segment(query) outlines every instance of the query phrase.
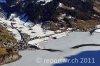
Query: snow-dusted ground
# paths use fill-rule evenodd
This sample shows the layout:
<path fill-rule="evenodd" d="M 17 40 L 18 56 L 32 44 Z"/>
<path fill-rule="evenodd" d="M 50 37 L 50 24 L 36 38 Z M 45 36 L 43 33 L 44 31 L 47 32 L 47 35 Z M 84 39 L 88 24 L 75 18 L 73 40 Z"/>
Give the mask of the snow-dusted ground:
<path fill-rule="evenodd" d="M 46 30 L 44 30 L 42 29 L 40 24 L 37 24 L 33 26 L 33 23 L 29 22 L 26 23 L 20 20 L 19 17 L 15 17 L 15 14 L 11 14 L 10 18 L 7 20 L 3 19 L 5 18 L 0 18 L 0 22 L 2 25 L 6 24 L 6 26 L 4 26 L 8 29 L 7 30 L 14 34 L 14 37 L 19 41 L 22 39 L 20 34 L 19 31 L 22 33 L 24 33 L 30 36 L 30 39 L 36 37 L 44 37 L 40 39 L 40 38 L 29 41 L 28 43 L 34 45 L 37 43 L 39 43 L 43 41 L 46 41 L 50 38 L 55 37 L 59 38 L 65 36 L 66 36 L 66 32 L 61 33 L 57 34 L 56 35 L 54 31 Z M 9 20 L 14 19 L 11 21 Z M 46 37 L 47 36 L 49 37 Z"/>
<path fill-rule="evenodd" d="M 94 46 L 96 47 L 92 46 L 87 46 L 76 49 L 72 49 L 70 48 L 77 45 L 86 44 L 92 44 L 90 43 L 95 44 L 100 44 L 100 33 L 95 33 L 91 36 L 90 37 L 89 32 L 73 32 L 69 34 L 69 36 L 64 37 L 52 40 L 50 40 L 46 42 L 40 42 L 42 43 L 40 44 L 45 46 L 45 48 L 50 49 L 55 49 L 63 51 L 64 52 L 51 52 L 43 50 L 39 50 L 33 51 L 30 50 L 22 51 L 20 53 L 22 56 L 22 58 L 18 61 L 8 64 L 4 65 L 5 66 L 54 66 L 52 65 L 56 63 L 45 63 L 45 60 L 50 59 L 64 59 L 65 57 L 69 57 L 73 55 L 75 55 L 83 51 L 93 51 L 100 50 L 100 46 Z"/>

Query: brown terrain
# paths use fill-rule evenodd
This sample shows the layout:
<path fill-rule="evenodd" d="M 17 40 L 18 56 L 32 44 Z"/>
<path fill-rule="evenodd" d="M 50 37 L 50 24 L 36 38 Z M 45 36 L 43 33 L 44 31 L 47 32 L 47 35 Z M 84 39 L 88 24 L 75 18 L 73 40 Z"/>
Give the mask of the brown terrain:
<path fill-rule="evenodd" d="M 73 20 L 74 19 L 69 19 L 66 17 L 65 16 L 65 21 L 70 23 L 72 25 L 72 29 L 73 27 L 76 31 L 76 29 L 80 29 L 80 31 L 88 31 L 93 28 L 97 25 L 100 24 L 100 17 L 94 17 L 94 16 L 88 19 L 84 19 L 85 16 L 85 18 L 89 18 L 86 16 L 90 15 L 84 12 L 82 14 L 79 10 L 79 12 L 76 10 L 71 10 L 71 7 L 67 5 L 64 5 L 63 3 L 63 7 L 58 9 L 58 13 L 61 13 L 59 14 L 58 15 L 65 13 L 66 11 L 70 11 L 77 12 L 76 17 L 79 17 L 77 19 Z M 95 14 L 100 16 L 100 0 L 94 0 L 93 9 Z M 59 29 L 59 23 L 58 23 L 57 18 L 54 17 L 59 17 L 57 15 L 56 13 L 56 16 L 54 14 L 53 20 L 54 24 L 52 23 L 51 25 L 51 29 L 54 30 Z M 65 28 L 65 29 L 69 27 L 64 26 L 65 24 L 66 23 L 61 23 Z M 55 25 L 57 22 L 58 24 L 58 25 Z M 81 19 L 82 17 L 83 19 Z M 60 27 L 61 27 L 61 26 L 60 25 Z"/>
<path fill-rule="evenodd" d="M 16 41 L 16 39 L 5 29 L 7 28 L 5 28 L 0 25 L 0 65 L 12 62 L 17 60 L 21 57 L 18 53 L 18 52 L 17 48 L 13 47 L 15 45 L 13 45 Z"/>

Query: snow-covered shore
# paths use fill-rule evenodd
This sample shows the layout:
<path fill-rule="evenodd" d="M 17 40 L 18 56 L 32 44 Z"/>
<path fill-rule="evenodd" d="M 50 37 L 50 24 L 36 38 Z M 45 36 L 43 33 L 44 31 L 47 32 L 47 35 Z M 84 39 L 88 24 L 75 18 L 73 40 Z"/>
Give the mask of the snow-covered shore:
<path fill-rule="evenodd" d="M 4 26 L 8 29 L 7 30 L 13 34 L 14 34 L 14 37 L 18 40 L 16 41 L 20 41 L 23 40 L 21 35 L 20 33 L 22 33 L 23 34 L 27 34 L 30 38 L 29 39 L 30 41 L 27 42 L 27 44 L 29 44 L 34 45 L 43 41 L 45 41 L 49 40 L 49 39 L 54 37 L 59 38 L 63 37 L 64 35 L 65 37 L 67 32 L 59 33 L 56 34 L 54 31 L 47 30 L 43 30 L 43 29 L 40 24 L 33 25 L 33 23 L 29 22 L 26 23 L 20 20 L 20 18 L 18 17 L 13 18 L 13 19 L 13 20 L 10 21 L 10 19 L 12 19 L 12 17 L 11 17 L 7 20 L 3 19 L 5 18 L 0 18 L 0 24 L 5 25 L 7 26 Z M 12 15 L 14 15 L 13 13 Z M 20 32 L 19 34 L 19 30 Z M 32 39 L 31 41 L 30 39 Z M 23 37 L 24 39 L 24 36 Z"/>
<path fill-rule="evenodd" d="M 47 42 L 43 42 L 40 44 L 45 46 L 45 48 L 54 49 L 60 50 L 64 52 L 51 52 L 44 50 L 28 51 L 30 50 L 22 51 L 19 53 L 22 55 L 22 59 L 20 59 L 20 60 L 13 63 L 7 64 L 3 66 L 28 66 L 26 65 L 31 66 L 54 66 L 52 65 L 56 63 L 45 63 L 44 60 L 49 59 L 64 59 L 65 57 L 69 57 L 73 55 L 75 55 L 83 51 L 95 51 L 100 50 L 100 46 L 94 46 L 96 47 L 92 46 L 89 46 L 81 47 L 77 49 L 72 49 L 70 48 L 77 45 L 86 44 L 100 44 L 100 35 L 99 35 L 100 33 L 95 33 L 91 36 L 90 37 L 89 32 L 73 32 L 69 34 L 69 36 L 64 37 L 52 40 L 50 40 Z"/>

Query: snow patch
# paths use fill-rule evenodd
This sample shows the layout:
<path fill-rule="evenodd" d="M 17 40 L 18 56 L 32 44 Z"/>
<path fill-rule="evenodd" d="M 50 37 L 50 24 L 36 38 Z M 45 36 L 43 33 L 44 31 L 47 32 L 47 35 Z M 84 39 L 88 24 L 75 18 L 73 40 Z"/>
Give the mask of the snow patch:
<path fill-rule="evenodd" d="M 100 32 L 100 29 L 96 29 L 95 32 Z"/>
<path fill-rule="evenodd" d="M 33 44 L 37 44 L 43 41 L 48 41 L 49 39 L 54 37 L 59 38 L 66 36 L 66 32 L 61 33 L 61 31 L 59 30 L 57 30 L 58 35 L 57 33 L 56 35 L 54 31 L 46 30 L 41 27 L 41 24 L 37 24 L 35 25 L 31 22 L 29 22 L 25 23 L 24 21 L 20 20 L 20 17 L 16 17 L 16 15 L 15 14 L 11 14 L 10 18 L 7 20 L 6 20 L 2 18 L 0 18 L 0 23 L 6 24 L 8 26 L 5 26 L 9 32 L 13 33 L 15 38 L 18 40 L 16 41 L 20 41 L 22 38 L 20 34 L 21 33 L 27 34 L 30 38 L 31 39 L 33 39 L 29 41 L 28 44 L 35 45 Z M 63 17 L 66 15 L 64 14 L 60 15 Z"/>
<path fill-rule="evenodd" d="M 46 3 L 53 1 L 51 0 L 39 0 L 36 2 L 41 2 L 42 1 Z"/>

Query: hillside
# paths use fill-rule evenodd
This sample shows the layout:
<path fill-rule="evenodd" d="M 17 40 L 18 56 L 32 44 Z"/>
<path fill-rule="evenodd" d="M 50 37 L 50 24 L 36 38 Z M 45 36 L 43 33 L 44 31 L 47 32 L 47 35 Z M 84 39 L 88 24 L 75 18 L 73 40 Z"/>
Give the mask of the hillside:
<path fill-rule="evenodd" d="M 9 18 L 12 13 L 16 13 L 18 17 L 19 15 L 20 17 L 20 19 L 26 21 L 24 22 L 29 22 L 29 19 L 32 23 L 33 21 L 33 24 L 42 24 L 42 27 L 45 27 L 46 30 L 48 27 L 51 27 L 51 28 L 48 28 L 52 30 L 56 30 L 57 30 L 64 27 L 65 29 L 74 26 L 71 24 L 76 22 L 77 24 L 77 20 L 80 21 L 78 20 L 83 20 L 85 22 L 86 20 L 86 22 L 90 21 L 89 22 L 93 20 L 95 21 L 95 19 L 97 23 L 100 17 L 100 1 L 98 0 L 84 0 L 86 1 L 82 0 L 45 0 L 47 1 L 43 0 L 28 0 L 30 1 L 24 0 L 25 1 L 21 0 L 13 0 L 15 1 L 11 0 L 12 1 L 8 0 L 7 1 L 6 3 L 1 3 L 0 5 L 2 9 L 3 10 L 7 13 L 6 16 L 7 20 Z M 53 26 L 55 26 L 57 27 L 55 27 L 52 29 L 52 27 Z M 76 27 L 73 28 L 77 29 Z"/>
<path fill-rule="evenodd" d="M 13 47 L 14 45 L 12 44 L 16 43 L 16 39 L 13 37 L 14 36 L 10 34 L 12 33 L 9 33 L 7 29 L 4 27 L 3 28 L 0 24 L 0 65 L 7 63 L 9 63 L 19 59 L 21 57 L 18 53 L 18 51 L 15 51 L 18 49 Z M 12 59 L 11 60 L 11 58 L 12 58 Z"/>
<path fill-rule="evenodd" d="M 4 26 L 3 28 L 0 24 L 0 44 L 1 42 L 0 46 L 2 43 L 15 43 L 16 41 L 17 40 L 13 37 L 14 36 L 10 34 Z"/>

